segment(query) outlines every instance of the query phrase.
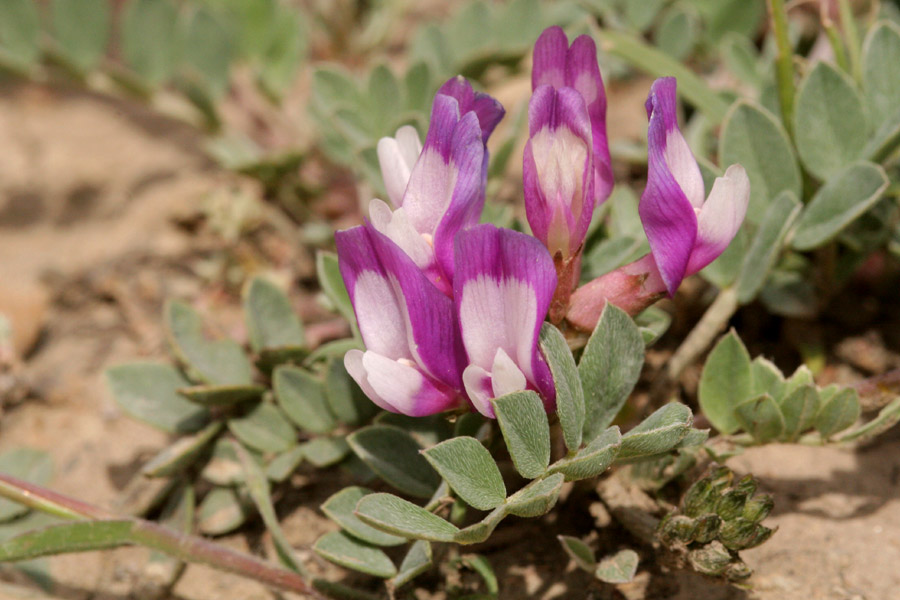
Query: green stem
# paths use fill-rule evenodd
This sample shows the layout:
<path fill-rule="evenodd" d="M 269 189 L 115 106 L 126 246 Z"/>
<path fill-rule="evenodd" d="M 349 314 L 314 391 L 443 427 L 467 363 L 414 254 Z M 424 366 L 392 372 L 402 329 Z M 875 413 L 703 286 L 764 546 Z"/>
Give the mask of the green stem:
<path fill-rule="evenodd" d="M 836 62 L 841 69 L 846 72 L 850 73 L 850 68 L 842 39 L 838 30 L 833 21 L 827 15 L 823 13 L 822 24 L 830 45 L 834 53 Z"/>
<path fill-rule="evenodd" d="M 861 82 L 862 78 L 861 57 L 861 46 L 859 34 L 856 23 L 851 4 L 849 0 L 838 0 L 840 18 L 843 32 L 847 43 L 852 75 L 857 82 Z"/>
<path fill-rule="evenodd" d="M 113 518 L 113 515 L 99 508 L 8 475 L 0 473 L 0 496 L 21 505 L 65 519 L 76 520 L 103 519 Z"/>
<path fill-rule="evenodd" d="M 252 579 L 277 589 L 294 592 L 315 600 L 325 600 L 300 574 L 273 565 L 250 555 L 240 553 L 197 536 L 186 535 L 153 522 L 135 518 L 122 518 L 102 509 L 47 489 L 0 473 L 0 496 L 28 507 L 66 519 L 83 521 L 90 520 L 100 521 L 119 520 L 133 523 L 128 536 L 118 545 L 136 543 L 165 553 L 186 562 L 205 564 L 211 567 Z"/>
<path fill-rule="evenodd" d="M 793 110 L 795 91 L 793 63 L 793 51 L 789 40 L 787 16 L 783 0 L 769 0 L 770 16 L 778 53 L 776 59 L 776 74 L 780 106 L 785 128 L 793 139 Z"/>

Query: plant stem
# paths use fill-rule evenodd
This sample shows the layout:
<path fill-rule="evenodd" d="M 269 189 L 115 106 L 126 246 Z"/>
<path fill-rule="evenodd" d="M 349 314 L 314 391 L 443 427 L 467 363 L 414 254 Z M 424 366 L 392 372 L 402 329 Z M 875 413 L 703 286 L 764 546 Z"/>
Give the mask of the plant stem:
<path fill-rule="evenodd" d="M 706 311 L 701 319 L 673 355 L 668 364 L 667 370 L 670 378 L 677 379 L 686 367 L 712 343 L 713 339 L 724 327 L 737 310 L 739 304 L 735 287 L 730 287 L 721 290 L 716 298 Z"/>
<path fill-rule="evenodd" d="M 776 74 L 780 106 L 784 125 L 789 135 L 793 138 L 793 108 L 795 91 L 793 65 L 793 51 L 789 40 L 787 16 L 783 0 L 769 0 L 770 17 L 778 51 L 776 59 Z"/>
<path fill-rule="evenodd" d="M 314 600 L 325 600 L 300 574 L 276 566 L 250 555 L 244 554 L 211 542 L 201 537 L 183 534 L 153 522 L 131 517 L 122 518 L 102 509 L 47 489 L 0 473 L 0 495 L 12 501 L 65 519 L 76 520 L 125 520 L 133 523 L 130 540 L 123 543 L 137 543 L 165 553 L 186 562 L 205 564 L 214 568 L 239 575 L 278 589 L 298 593 Z"/>
<path fill-rule="evenodd" d="M 850 73 L 850 68 L 842 39 L 836 26 L 827 13 L 823 5 L 821 12 L 821 17 L 822 25 L 831 47 L 834 53 L 836 62 L 841 69 L 846 72 Z"/>
<path fill-rule="evenodd" d="M 849 0 L 838 0 L 839 11 L 842 29 L 846 40 L 851 68 L 851 74 L 857 82 L 861 82 L 862 78 L 861 57 L 861 47 L 859 35 L 851 4 Z"/>

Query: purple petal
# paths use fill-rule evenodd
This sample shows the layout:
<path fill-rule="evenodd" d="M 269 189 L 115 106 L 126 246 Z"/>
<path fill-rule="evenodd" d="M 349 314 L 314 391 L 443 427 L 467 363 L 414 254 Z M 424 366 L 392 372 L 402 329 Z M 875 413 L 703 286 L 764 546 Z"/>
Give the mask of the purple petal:
<path fill-rule="evenodd" d="M 403 308 L 378 258 L 367 230 L 361 226 L 335 233 L 340 270 L 354 308 L 363 342 L 368 349 L 392 359 L 411 358 L 403 316 Z"/>
<path fill-rule="evenodd" d="M 456 239 L 454 293 L 463 341 L 470 365 L 491 374 L 497 366 L 501 388 L 510 381 L 510 370 L 498 351 L 502 350 L 527 380 L 528 386 L 541 392 L 549 409 L 555 402 L 555 393 L 549 369 L 537 346 L 538 335 L 556 286 L 556 274 L 552 258 L 538 240 L 525 234 L 488 225 L 479 225 L 458 234 Z"/>
<path fill-rule="evenodd" d="M 597 52 L 595 43 L 589 36 L 581 35 L 574 41 L 568 51 L 566 65 L 566 85 L 575 89 L 584 98 L 591 124 L 594 155 L 594 194 L 597 204 L 604 202 L 611 192 L 614 183 L 606 127 L 606 119 L 607 105 L 604 86 L 597 59 Z"/>
<path fill-rule="evenodd" d="M 558 26 L 553 26 L 544 30 L 535 43 L 532 72 L 532 89 L 536 90 L 540 85 L 549 85 L 555 87 L 561 87 L 566 85 L 565 77 L 568 46 L 568 39 L 562 28 Z"/>
<path fill-rule="evenodd" d="M 462 119 L 454 132 L 452 143 L 451 166 L 455 169 L 456 175 L 455 184 L 446 209 L 434 231 L 434 249 L 438 264 L 447 278 L 452 281 L 454 274 L 454 239 L 459 231 L 477 224 L 480 218 L 485 202 L 486 171 L 484 167 L 485 151 L 478 132 L 477 121 L 473 113 L 468 113 Z"/>
<path fill-rule="evenodd" d="M 639 212 L 653 255 L 669 294 L 673 295 L 684 277 L 697 235 L 697 219 L 694 206 L 680 185 L 667 160 L 667 154 L 682 157 L 680 148 L 675 145 L 678 139 L 683 140 L 677 127 L 674 78 L 663 78 L 654 82 L 647 103 L 648 114 L 650 121 L 648 132 L 648 181 L 639 205 Z M 669 140 L 676 140 L 673 151 L 667 149 Z M 683 162 L 677 166 L 682 177 L 685 171 Z"/>
<path fill-rule="evenodd" d="M 468 112 L 474 112 L 477 116 L 482 133 L 482 140 L 485 145 L 489 137 L 506 112 L 503 106 L 495 99 L 487 94 L 474 91 L 468 80 L 461 76 L 457 76 L 450 79 L 441 86 L 437 93 L 453 97 L 458 101 L 460 113 L 464 115 Z"/>
<path fill-rule="evenodd" d="M 380 407 L 388 411 L 416 417 L 439 413 L 461 405 L 461 396 L 453 390 L 425 375 L 413 365 L 403 359 L 396 361 L 371 351 L 350 350 L 345 356 L 344 363 L 347 370 L 368 397 Z"/>
<path fill-rule="evenodd" d="M 543 242 L 554 256 L 558 250 L 565 256 L 574 255 L 583 242 L 595 207 L 593 189 L 591 126 L 583 99 L 574 89 L 566 87 L 558 89 L 544 85 L 535 90 L 529 106 L 529 121 L 530 137 L 524 152 L 523 174 L 526 214 L 535 236 Z"/>
<path fill-rule="evenodd" d="M 741 165 L 732 165 L 726 171 L 724 176 L 716 179 L 709 196 L 703 205 L 698 218 L 698 230 L 696 243 L 687 268 L 687 274 L 696 273 L 718 257 L 728 246 L 738 231 L 743 221 L 749 201 L 750 183 L 745 170 Z"/>
<path fill-rule="evenodd" d="M 401 321 L 405 326 L 410 355 L 426 373 L 441 382 L 457 389 L 461 388 L 461 372 L 465 362 L 453 301 L 434 286 L 403 250 L 384 235 L 372 228 L 369 232 L 373 247 L 394 289 L 401 312 Z"/>

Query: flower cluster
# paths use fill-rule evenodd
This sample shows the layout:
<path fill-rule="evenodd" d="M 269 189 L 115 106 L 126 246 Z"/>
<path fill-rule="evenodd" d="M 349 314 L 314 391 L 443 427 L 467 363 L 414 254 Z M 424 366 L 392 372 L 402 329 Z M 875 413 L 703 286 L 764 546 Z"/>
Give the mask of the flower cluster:
<path fill-rule="evenodd" d="M 607 301 L 636 314 L 666 293 L 673 294 L 684 277 L 701 269 L 724 250 L 743 221 L 750 189 L 743 168 L 732 165 L 706 198 L 699 168 L 677 126 L 674 79 L 660 79 L 653 86 L 647 105 L 650 122 L 648 183 L 639 207 L 652 254 L 577 288 L 584 240 L 595 208 L 609 196 L 613 183 L 605 125 L 606 99 L 592 39 L 582 35 L 570 45 L 562 29 L 553 26 L 541 35 L 535 47 L 528 141 L 524 151 L 523 179 L 526 214 L 534 236 L 478 223 L 484 205 L 488 156 L 486 142 L 505 112 L 500 103 L 486 94 L 476 92 L 462 76 L 450 80 L 436 93 L 424 145 L 413 127 L 404 127 L 379 142 L 377 150 L 387 194 L 393 208 L 379 198 L 371 201 L 365 224 L 335 234 L 341 272 L 354 307 L 365 351 L 353 350 L 345 354 L 345 367 L 372 401 L 387 410 L 417 417 L 466 406 L 493 418 L 492 398 L 527 389 L 540 393 L 548 412 L 556 407 L 553 378 L 537 343 L 544 318 L 586 329 L 593 327 Z"/>

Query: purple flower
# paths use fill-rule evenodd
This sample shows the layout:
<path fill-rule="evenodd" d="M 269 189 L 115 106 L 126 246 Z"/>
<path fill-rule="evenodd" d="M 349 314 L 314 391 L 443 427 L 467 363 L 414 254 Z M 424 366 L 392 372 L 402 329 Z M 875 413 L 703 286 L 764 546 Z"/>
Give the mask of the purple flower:
<path fill-rule="evenodd" d="M 565 259 L 579 253 L 595 207 L 609 196 L 613 183 L 605 120 L 606 114 L 606 97 L 597 61 L 595 43 L 587 35 L 580 36 L 569 46 L 565 33 L 558 27 L 550 27 L 542 33 L 535 45 L 532 78 L 533 94 L 529 108 L 530 138 L 525 149 L 523 170 L 527 216 L 532 229 L 554 256 L 560 251 Z"/>
<path fill-rule="evenodd" d="M 648 142 L 648 181 L 639 205 L 639 212 L 652 253 L 591 281 L 574 292 L 566 318 L 574 327 L 589 330 L 594 327 L 606 303 L 611 302 L 634 316 L 666 294 L 673 295 L 684 278 L 699 271 L 720 255 L 728 246 L 742 224 L 749 200 L 749 180 L 743 167 L 737 164 L 727 168 L 724 176 L 716 179 L 707 198 L 699 166 L 677 125 L 676 84 L 674 77 L 655 80 L 646 104 L 649 119 Z"/>
<path fill-rule="evenodd" d="M 452 289 L 453 267 L 453 238 L 459 230 L 477 223 L 483 208 L 487 168 L 486 140 L 504 114 L 502 106 L 488 95 L 475 92 L 465 78 L 457 77 L 446 82 L 435 97 L 429 129 L 424 145 L 420 144 L 415 130 L 409 126 L 399 129 L 395 138 L 384 138 L 378 142 L 377 150 L 388 195 L 396 211 L 380 200 L 373 200 L 370 205 L 370 217 L 373 227 L 395 241 L 440 290 L 449 295 Z"/>
<path fill-rule="evenodd" d="M 720 255 L 729 244 L 742 224 L 749 200 L 749 180 L 742 165 L 729 166 L 723 177 L 717 178 L 707 199 L 700 169 L 677 124 L 676 95 L 676 80 L 670 77 L 656 80 L 652 86 L 646 105 L 649 120 L 648 139 L 648 181 L 639 205 L 639 213 L 650 244 L 652 255 L 669 295 L 674 295 L 683 278 L 699 271 Z"/>
<path fill-rule="evenodd" d="M 456 275 L 454 282 L 454 298 L 468 364 L 462 374 L 465 391 L 474 407 L 482 414 L 494 418 L 494 412 L 489 399 L 513 392 L 532 388 L 540 393 L 548 410 L 555 408 L 555 392 L 551 373 L 537 346 L 538 336 L 556 286 L 556 278 L 552 260 L 544 247 L 533 237 L 517 232 L 488 225 L 480 225 L 457 234 L 455 249 Z"/>
<path fill-rule="evenodd" d="M 336 238 L 340 269 L 352 302 L 366 351 L 350 350 L 344 358 L 346 369 L 370 399 L 383 409 L 412 416 L 422 416 L 440 412 L 463 405 L 461 374 L 465 361 L 453 301 L 433 286 L 413 261 L 392 241 L 369 225 L 338 232 Z"/>

